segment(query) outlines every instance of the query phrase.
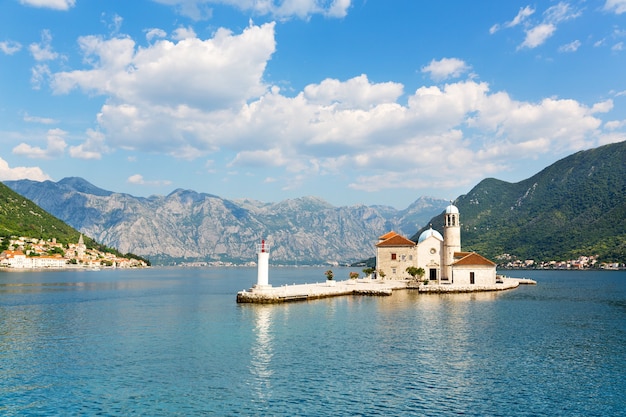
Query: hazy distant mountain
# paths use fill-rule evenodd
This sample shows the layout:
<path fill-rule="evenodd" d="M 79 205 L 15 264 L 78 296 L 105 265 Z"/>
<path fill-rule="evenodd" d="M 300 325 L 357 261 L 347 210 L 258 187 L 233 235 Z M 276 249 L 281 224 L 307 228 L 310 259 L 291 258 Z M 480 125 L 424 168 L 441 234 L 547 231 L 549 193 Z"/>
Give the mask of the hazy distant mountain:
<path fill-rule="evenodd" d="M 288 264 L 305 264 L 329 262 L 352 262 L 373 256 L 376 238 L 392 229 L 409 236 L 446 206 L 447 201 L 421 197 L 403 211 L 386 206 L 365 206 L 335 207 L 319 198 L 305 197 L 273 203 L 245 200 L 230 201 L 214 195 L 179 189 L 166 196 L 137 197 L 103 190 L 80 178 L 66 178 L 58 182 L 7 181 L 6 185 L 82 232 L 109 246 L 149 258 L 154 263 L 218 260 L 240 262 L 255 260 L 255 245 L 264 237 L 272 246 L 272 261 Z"/>
<path fill-rule="evenodd" d="M 474 250 L 494 259 L 501 254 L 510 254 L 519 259 L 533 258 L 537 260 L 572 259 L 582 255 L 600 255 L 604 261 L 626 262 L 626 141 L 576 153 L 557 162 L 528 179 L 514 184 L 494 179 L 485 179 L 455 202 L 461 213 L 462 233 L 462 245 L 465 250 Z M 440 214 L 430 222 L 439 225 L 443 224 L 443 218 Z M 420 230 L 412 238 L 418 238 Z"/>

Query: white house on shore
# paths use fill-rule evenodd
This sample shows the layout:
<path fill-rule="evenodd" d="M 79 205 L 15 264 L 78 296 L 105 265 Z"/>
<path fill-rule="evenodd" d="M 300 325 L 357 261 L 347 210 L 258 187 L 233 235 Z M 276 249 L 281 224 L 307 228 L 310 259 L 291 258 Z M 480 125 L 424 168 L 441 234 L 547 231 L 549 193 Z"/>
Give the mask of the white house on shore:
<path fill-rule="evenodd" d="M 496 284 L 496 264 L 475 252 L 463 252 L 461 248 L 460 215 L 458 208 L 451 204 L 445 209 L 443 236 L 431 227 L 419 236 L 417 243 L 392 231 L 380 237 L 376 246 L 376 268 L 379 276 L 388 279 L 401 279 L 410 278 L 406 268 L 411 267 L 423 268 L 425 272 L 424 278 L 434 284 L 446 284 L 458 286 L 476 285 L 489 286 Z"/>

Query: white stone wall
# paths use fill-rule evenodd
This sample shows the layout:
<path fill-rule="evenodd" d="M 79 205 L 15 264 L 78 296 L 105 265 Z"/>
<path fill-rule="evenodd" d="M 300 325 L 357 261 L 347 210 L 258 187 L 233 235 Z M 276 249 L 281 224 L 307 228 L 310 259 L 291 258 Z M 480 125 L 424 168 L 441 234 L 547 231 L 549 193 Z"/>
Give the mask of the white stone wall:
<path fill-rule="evenodd" d="M 474 272 L 474 285 L 483 286 L 496 285 L 496 268 L 494 267 L 477 265 L 472 265 L 470 266 L 455 266 L 453 269 L 453 285 L 458 286 L 470 285 L 470 273 Z"/>
<path fill-rule="evenodd" d="M 416 266 L 424 269 L 425 273 L 424 278 L 428 279 L 430 275 L 430 268 L 437 269 L 437 277 L 440 278 L 442 274 L 441 267 L 443 264 L 443 241 L 433 236 L 431 236 L 417 245 L 417 259 Z"/>

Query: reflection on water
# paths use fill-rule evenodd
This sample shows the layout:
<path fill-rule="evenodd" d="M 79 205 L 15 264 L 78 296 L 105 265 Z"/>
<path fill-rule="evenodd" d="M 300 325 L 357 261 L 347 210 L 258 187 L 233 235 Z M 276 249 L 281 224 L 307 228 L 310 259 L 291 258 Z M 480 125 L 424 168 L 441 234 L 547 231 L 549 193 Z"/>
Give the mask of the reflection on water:
<path fill-rule="evenodd" d="M 235 302 L 235 293 L 254 279 L 254 269 L 203 269 L 100 272 L 96 273 L 0 274 L 0 415 L 141 415 L 160 416 L 183 415 L 445 415 L 622 415 L 625 408 L 626 373 L 622 370 L 626 357 L 626 273 L 534 273 L 539 284 L 504 292 L 465 294 L 420 294 L 415 291 L 397 291 L 390 297 L 345 296 L 283 305 L 242 305 Z M 284 281 L 311 282 L 313 277 L 323 277 L 323 270 L 281 269 Z"/>
<path fill-rule="evenodd" d="M 253 307 L 253 313 L 255 318 L 254 339 L 251 349 L 251 358 L 249 370 L 254 377 L 254 384 L 253 388 L 256 398 L 261 401 L 267 401 L 271 396 L 272 385 L 271 380 L 273 373 L 271 366 L 273 354 L 273 348 L 271 327 L 272 323 L 272 314 L 275 310 L 273 305 L 259 305 Z"/>

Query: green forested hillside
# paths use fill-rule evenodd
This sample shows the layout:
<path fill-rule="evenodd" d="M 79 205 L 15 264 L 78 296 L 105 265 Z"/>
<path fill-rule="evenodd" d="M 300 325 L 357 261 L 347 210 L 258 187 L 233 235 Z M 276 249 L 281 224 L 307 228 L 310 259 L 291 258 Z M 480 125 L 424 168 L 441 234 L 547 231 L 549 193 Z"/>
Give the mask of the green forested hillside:
<path fill-rule="evenodd" d="M 462 196 L 455 202 L 461 213 L 463 249 L 476 251 L 493 259 L 502 254 L 510 254 L 519 259 L 533 259 L 542 261 L 556 259 L 573 259 L 581 255 L 599 255 L 602 261 L 626 262 L 626 141 L 576 153 L 561 160 L 528 179 L 514 184 L 494 179 L 485 179 L 467 194 Z M 438 216 L 431 221 L 436 228 L 443 223 L 443 216 Z"/>
<path fill-rule="evenodd" d="M 46 240 L 56 238 L 57 242 L 65 244 L 78 242 L 80 232 L 45 211 L 28 199 L 16 193 L 5 185 L 0 182 L 0 238 L 2 238 L 2 248 L 8 243 L 8 239 L 12 236 L 21 236 L 39 238 Z M 84 236 L 84 241 L 87 247 L 107 252 L 116 252 L 116 251 L 99 244 L 89 237 Z"/>

